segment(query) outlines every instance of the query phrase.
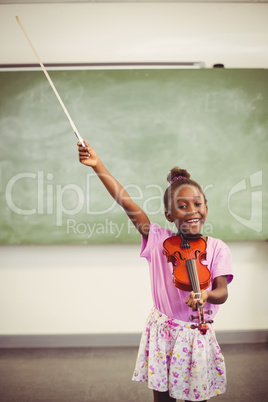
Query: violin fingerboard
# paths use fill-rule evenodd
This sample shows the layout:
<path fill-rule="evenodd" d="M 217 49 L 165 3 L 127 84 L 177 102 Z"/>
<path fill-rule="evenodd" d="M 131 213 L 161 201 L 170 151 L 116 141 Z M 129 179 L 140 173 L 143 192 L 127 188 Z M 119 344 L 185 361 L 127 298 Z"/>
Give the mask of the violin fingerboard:
<path fill-rule="evenodd" d="M 199 300 L 201 296 L 201 293 L 198 275 L 197 272 L 196 264 L 195 259 L 189 259 L 187 260 L 186 261 L 186 265 L 188 273 L 192 287 L 193 290 L 196 295 L 200 294 Z M 196 296 L 195 298 L 197 298 Z"/>

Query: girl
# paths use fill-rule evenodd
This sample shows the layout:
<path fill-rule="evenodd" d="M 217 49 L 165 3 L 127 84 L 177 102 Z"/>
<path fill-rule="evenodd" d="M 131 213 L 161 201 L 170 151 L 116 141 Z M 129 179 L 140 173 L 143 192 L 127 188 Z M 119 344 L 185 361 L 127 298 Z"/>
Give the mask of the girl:
<path fill-rule="evenodd" d="M 170 402 L 179 399 L 187 401 L 202 401 L 225 392 L 226 386 L 225 363 L 211 324 L 208 324 L 208 332 L 203 336 L 198 329 L 193 329 L 189 317 L 192 310 L 197 310 L 197 301 L 193 292 L 189 293 L 176 288 L 173 283 L 173 267 L 163 254 L 163 243 L 167 238 L 181 234 L 187 239 L 199 237 L 208 212 L 207 201 L 201 187 L 195 181 L 191 180 L 188 171 L 177 168 L 172 169 L 168 177 L 169 185 L 164 196 L 165 215 L 167 220 L 174 223 L 177 229 L 178 233 L 151 223 L 145 212 L 132 200 L 127 192 L 119 182 L 115 180 L 104 166 L 94 149 L 85 141 L 86 148 L 79 143 L 79 159 L 82 164 L 92 167 L 110 194 L 124 210 L 142 236 L 142 245 L 141 256 L 146 258 L 149 264 L 152 293 L 154 306 L 147 320 L 140 344 L 135 370 L 133 376 L 133 381 L 148 382 L 148 387 L 153 390 L 155 402 Z M 207 264 L 211 274 L 211 284 L 206 290 L 202 290 L 199 302 L 210 312 L 209 320 L 213 319 L 220 305 L 226 301 L 228 295 L 227 286 L 233 278 L 229 248 L 220 240 L 209 237 L 205 238 L 207 244 Z"/>

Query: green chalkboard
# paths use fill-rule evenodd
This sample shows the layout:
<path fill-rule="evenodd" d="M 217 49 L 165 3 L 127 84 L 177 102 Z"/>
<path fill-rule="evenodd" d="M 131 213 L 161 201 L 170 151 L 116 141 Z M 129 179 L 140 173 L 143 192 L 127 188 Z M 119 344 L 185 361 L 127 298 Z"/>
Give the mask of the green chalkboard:
<path fill-rule="evenodd" d="M 267 198 L 268 81 L 268 70 L 216 69 L 184 70 L 164 69 L 134 70 L 92 70 L 50 71 L 50 76 L 80 133 L 96 150 L 112 174 L 124 185 L 153 221 L 162 225 L 167 225 L 163 214 L 162 196 L 167 185 L 166 178 L 168 171 L 175 166 L 186 168 L 203 187 L 208 200 L 209 214 L 204 229 L 204 234 L 228 240 L 268 239 Z M 119 207 L 114 203 L 92 171 L 79 163 L 77 156 L 76 139 L 62 109 L 42 71 L 1 71 L 0 76 L 1 97 L 0 119 L 1 153 L 0 174 L 0 204 L 1 208 L 0 227 L 0 244 L 39 244 L 137 242 L 140 238 Z"/>

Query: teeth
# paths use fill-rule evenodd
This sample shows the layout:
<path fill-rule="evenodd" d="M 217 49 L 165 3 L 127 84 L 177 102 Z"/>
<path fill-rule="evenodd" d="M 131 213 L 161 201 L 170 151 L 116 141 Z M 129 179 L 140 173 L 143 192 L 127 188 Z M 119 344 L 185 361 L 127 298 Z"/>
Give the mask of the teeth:
<path fill-rule="evenodd" d="M 197 222 L 200 220 L 198 219 L 192 219 L 187 221 L 188 223 Z"/>

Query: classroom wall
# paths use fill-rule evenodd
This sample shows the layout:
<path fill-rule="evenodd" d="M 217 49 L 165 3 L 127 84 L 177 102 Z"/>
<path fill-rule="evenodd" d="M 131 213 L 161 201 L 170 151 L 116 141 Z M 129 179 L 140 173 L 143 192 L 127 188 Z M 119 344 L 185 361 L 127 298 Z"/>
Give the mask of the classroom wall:
<path fill-rule="evenodd" d="M 261 3 L 183 3 L 126 3 L 72 4 L 49 4 L 1 5 L 0 22 L 0 32 L 2 40 L 0 44 L 1 63 L 37 63 L 35 58 L 14 17 L 18 15 L 41 58 L 44 63 L 123 62 L 175 62 L 200 61 L 205 63 L 206 67 L 211 67 L 216 63 L 222 63 L 229 68 L 266 68 L 268 63 L 267 4 Z"/>
<path fill-rule="evenodd" d="M 268 28 L 264 22 L 267 11 L 267 4 L 187 4 L 183 3 L 105 4 L 0 5 L 0 36 L 6 40 L 0 42 L 0 64 L 11 63 L 37 63 L 16 22 L 14 17 L 18 14 L 44 63 L 90 62 L 203 61 L 207 68 L 220 61 L 230 68 L 266 68 L 268 64 Z M 89 245 L 80 246 L 0 246 L 0 335 L 83 334 L 137 333 L 141 331 L 151 304 L 150 287 L 146 262 L 139 257 L 139 245 Z M 223 331 L 236 330 L 259 330 L 267 328 L 266 294 L 268 249 L 265 241 L 253 242 L 230 242 L 235 278 L 229 289 L 229 301 L 222 306 L 215 323 L 215 329 Z"/>

